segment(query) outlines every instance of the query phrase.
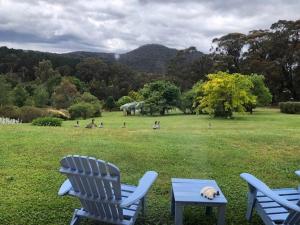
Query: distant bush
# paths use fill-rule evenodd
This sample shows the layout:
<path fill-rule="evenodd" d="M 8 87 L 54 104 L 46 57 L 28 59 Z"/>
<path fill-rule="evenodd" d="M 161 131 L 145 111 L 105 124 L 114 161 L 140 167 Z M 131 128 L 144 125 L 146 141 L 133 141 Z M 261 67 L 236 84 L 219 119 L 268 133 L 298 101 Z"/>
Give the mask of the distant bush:
<path fill-rule="evenodd" d="M 279 104 L 280 110 L 282 113 L 295 114 L 300 114 L 300 102 L 280 102 Z"/>
<path fill-rule="evenodd" d="M 41 118 L 37 118 L 32 121 L 32 124 L 36 126 L 61 126 L 62 124 L 62 119 L 53 117 L 39 117 Z"/>
<path fill-rule="evenodd" d="M 19 119 L 20 115 L 19 108 L 16 106 L 1 106 L 0 109 L 0 117 L 3 117 L 13 119 Z"/>
<path fill-rule="evenodd" d="M 127 96 L 124 96 L 120 98 L 119 98 L 116 104 L 118 107 L 119 107 L 127 103 L 135 102 L 134 101 L 131 97 Z"/>
<path fill-rule="evenodd" d="M 79 118 L 81 117 L 85 119 L 91 117 L 97 116 L 101 116 L 101 108 L 100 104 L 93 104 L 85 102 L 79 102 L 69 107 L 69 112 L 72 119 Z"/>
<path fill-rule="evenodd" d="M 20 108 L 19 109 L 19 119 L 23 122 L 30 122 L 34 119 L 40 117 L 44 117 L 46 114 L 45 110 L 36 107 L 30 106 L 24 106 Z"/>

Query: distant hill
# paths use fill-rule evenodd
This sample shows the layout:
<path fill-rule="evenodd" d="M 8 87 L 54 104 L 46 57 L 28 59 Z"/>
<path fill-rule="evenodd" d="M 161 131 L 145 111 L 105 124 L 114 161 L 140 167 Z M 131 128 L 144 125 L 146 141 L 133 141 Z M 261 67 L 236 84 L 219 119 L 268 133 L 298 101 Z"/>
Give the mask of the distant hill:
<path fill-rule="evenodd" d="M 63 55 L 81 59 L 88 57 L 98 57 L 102 59 L 107 62 L 118 62 L 125 65 L 134 70 L 142 72 L 157 73 L 165 73 L 168 65 L 171 60 L 182 50 L 178 50 L 173 48 L 169 48 L 165 46 L 157 44 L 148 44 L 140 47 L 129 52 L 123 54 L 117 55 L 113 53 L 86 52 L 81 51 L 73 52 L 62 54 Z M 194 51 L 189 60 L 193 61 L 194 60 L 199 58 L 204 54 L 199 51 Z"/>
<path fill-rule="evenodd" d="M 125 65 L 134 70 L 142 72 L 155 73 L 162 73 L 166 72 L 168 65 L 172 59 L 183 51 L 167 47 L 162 45 L 156 44 L 148 44 L 140 47 L 129 52 L 122 54 L 118 55 L 113 53 L 91 52 L 79 51 L 59 54 L 55 53 L 42 52 L 34 51 L 23 50 L 9 49 L 5 47 L 0 47 L 0 59 L 4 62 L 6 61 L 14 55 L 18 55 L 22 57 L 20 58 L 30 59 L 31 68 L 43 59 L 50 59 L 55 66 L 60 66 L 64 65 L 64 63 L 73 65 L 83 59 L 89 57 L 95 57 L 100 58 L 104 61 L 108 63 L 118 62 Z M 204 53 L 194 50 L 192 54 L 189 55 L 188 61 L 192 61 L 201 57 Z"/>
<path fill-rule="evenodd" d="M 150 45 L 145 45 L 138 48 L 134 50 L 124 54 L 121 54 L 119 59 L 120 63 L 124 64 L 133 69 L 139 71 L 157 73 L 164 73 L 166 70 L 167 65 L 170 61 L 171 59 L 175 57 L 177 53 L 176 49 L 169 48 L 162 45 L 152 44 L 148 44 Z"/>

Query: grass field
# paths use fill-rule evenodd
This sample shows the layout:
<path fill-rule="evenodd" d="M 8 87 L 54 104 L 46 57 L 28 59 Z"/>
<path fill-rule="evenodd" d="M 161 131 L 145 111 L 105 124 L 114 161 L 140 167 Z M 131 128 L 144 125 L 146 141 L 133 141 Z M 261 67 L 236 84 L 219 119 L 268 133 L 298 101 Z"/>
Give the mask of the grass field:
<path fill-rule="evenodd" d="M 104 121 L 104 129 L 95 129 L 73 128 L 74 121 L 65 121 L 62 127 L 37 127 L 29 124 L 0 126 L 0 225 L 10 225 L 53 224 L 58 225 L 69 224 L 74 208 L 79 206 L 79 202 L 75 199 L 68 197 L 58 197 L 57 192 L 65 177 L 58 172 L 60 159 L 64 156 L 70 154 L 88 155 L 114 163 L 120 168 L 123 183 L 135 184 L 146 170 L 156 170 L 160 176 L 151 190 L 148 201 L 148 211 L 145 218 L 139 217 L 137 225 L 174 224 L 169 214 L 170 200 L 170 181 L 171 177 L 196 178 L 211 178 L 217 180 L 229 202 L 226 218 L 227 224 L 236 225 L 248 224 L 244 218 L 246 207 L 246 197 L 247 187 L 245 182 L 240 179 L 239 174 L 243 172 L 250 172 L 260 178 L 272 187 L 293 187 L 298 185 L 300 181 L 294 174 L 295 170 L 300 169 L 300 116 L 281 114 L 276 110 L 260 109 L 252 115 L 245 114 L 236 116 L 234 120 L 211 119 L 207 116 L 173 115 L 162 117 L 123 117 L 121 112 L 105 113 L 102 118 L 97 118 L 96 122 Z M 204 209 L 192 207 L 185 210 L 184 225 L 212 225 L 216 222 L 214 217 L 208 217 L 204 215 Z M 152 130 L 152 125 L 155 120 L 161 120 L 161 130 Z M 257 225 L 262 223 L 256 215 L 252 224 Z M 121 129 L 123 121 L 127 121 L 127 129 Z M 80 224 L 94 224 L 90 221 L 84 221 Z M 90 121 L 80 121 L 81 126 L 86 124 Z M 207 128 L 210 120 L 213 128 Z"/>

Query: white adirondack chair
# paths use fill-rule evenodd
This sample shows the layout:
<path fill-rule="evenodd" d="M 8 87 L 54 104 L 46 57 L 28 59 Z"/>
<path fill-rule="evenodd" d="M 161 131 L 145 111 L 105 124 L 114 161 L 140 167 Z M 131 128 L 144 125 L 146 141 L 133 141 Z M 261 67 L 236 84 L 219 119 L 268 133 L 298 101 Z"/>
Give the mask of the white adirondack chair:
<path fill-rule="evenodd" d="M 58 193 L 59 196 L 70 195 L 79 198 L 82 208 L 75 210 L 70 224 L 74 225 L 78 223 L 80 218 L 84 217 L 108 223 L 124 225 L 132 225 L 134 224 L 138 214 L 142 210 L 144 213 L 145 201 L 145 197 L 151 186 L 159 175 L 153 171 L 149 171 L 141 178 L 137 187 L 129 185 L 124 185 L 120 183 L 120 173 L 118 168 L 114 165 L 94 158 L 83 156 L 66 156 L 61 161 L 61 165 L 60 172 L 66 175 L 68 178 L 62 185 Z"/>

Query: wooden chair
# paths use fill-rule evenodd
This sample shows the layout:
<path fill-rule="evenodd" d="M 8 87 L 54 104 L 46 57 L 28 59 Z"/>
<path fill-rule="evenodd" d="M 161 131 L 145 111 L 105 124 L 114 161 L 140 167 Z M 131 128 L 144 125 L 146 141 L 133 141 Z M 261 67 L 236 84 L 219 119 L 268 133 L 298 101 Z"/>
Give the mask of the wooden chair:
<path fill-rule="evenodd" d="M 271 190 L 268 186 L 258 179 L 252 175 L 247 173 L 241 174 L 241 178 L 247 181 L 249 187 L 248 198 L 248 204 L 246 216 L 247 220 L 250 221 L 253 213 L 254 207 L 263 221 L 267 225 L 300 225 L 300 192 L 298 189 L 294 188 L 275 189 Z"/>
<path fill-rule="evenodd" d="M 84 217 L 108 223 L 124 225 L 132 225 L 134 224 L 138 214 L 142 210 L 144 213 L 146 195 L 152 185 L 156 179 L 158 175 L 156 172 L 150 171 L 146 172 L 144 176 L 140 179 L 138 186 L 125 185 L 120 183 L 120 173 L 118 168 L 114 165 L 94 158 L 82 156 L 67 156 L 60 161 L 61 165 L 60 172 L 66 175 L 68 178 L 62 185 L 58 193 L 61 196 L 68 195 L 76 197 L 80 200 L 81 208 L 75 210 L 70 225 L 76 225 L 81 217 Z"/>

